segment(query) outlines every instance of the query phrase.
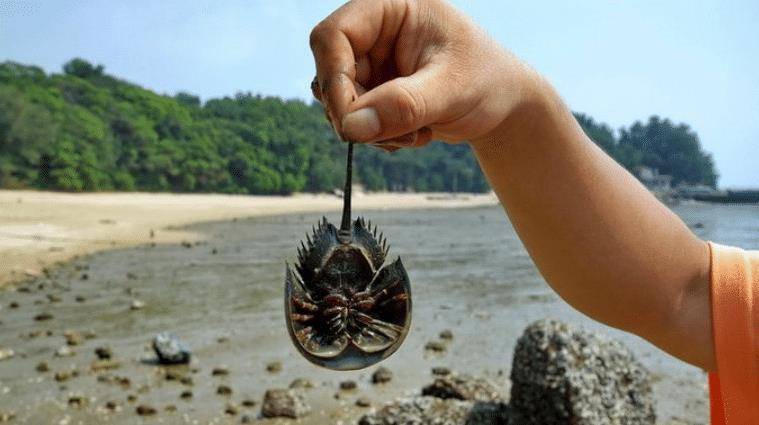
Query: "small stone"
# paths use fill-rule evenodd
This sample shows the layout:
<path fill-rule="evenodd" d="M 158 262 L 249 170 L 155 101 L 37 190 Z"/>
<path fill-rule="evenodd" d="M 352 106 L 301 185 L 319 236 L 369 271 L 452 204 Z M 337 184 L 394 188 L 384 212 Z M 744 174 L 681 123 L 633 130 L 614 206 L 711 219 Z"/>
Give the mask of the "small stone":
<path fill-rule="evenodd" d="M 39 372 L 42 373 L 47 372 L 49 371 L 49 367 L 47 362 L 43 361 L 38 363 L 35 369 Z"/>
<path fill-rule="evenodd" d="M 217 248 L 213 248 L 211 251 L 211 254 L 214 255 L 218 254 L 218 250 Z"/>
<path fill-rule="evenodd" d="M 447 329 L 444 330 L 439 333 L 439 338 L 445 340 L 449 340 L 453 339 L 453 334 L 451 330 Z"/>
<path fill-rule="evenodd" d="M 190 362 L 191 353 L 188 347 L 174 335 L 167 332 L 156 334 L 153 340 L 152 345 L 160 363 L 165 364 L 185 364 Z"/>
<path fill-rule="evenodd" d="M 216 391 L 218 395 L 231 395 L 232 393 L 232 388 L 226 385 L 220 385 L 217 387 L 217 391 Z"/>
<path fill-rule="evenodd" d="M 142 301 L 138 299 L 133 299 L 135 300 L 132 300 L 130 307 L 131 310 L 139 310 L 143 309 L 146 305 L 145 302 Z"/>
<path fill-rule="evenodd" d="M 445 352 L 446 348 L 445 344 L 439 341 L 429 341 L 425 346 L 425 350 L 434 352 L 439 353 Z"/>
<path fill-rule="evenodd" d="M 249 399 L 243 399 L 241 403 L 242 406 L 248 408 L 254 407 L 257 404 L 255 400 Z"/>
<path fill-rule="evenodd" d="M 111 348 L 106 346 L 100 346 L 102 347 L 97 347 L 94 351 L 99 360 L 109 360 L 112 358 L 113 354 Z"/>
<path fill-rule="evenodd" d="M 281 371 L 282 369 L 282 363 L 279 361 L 275 361 L 268 363 L 266 367 L 266 370 L 271 373 L 276 373 Z"/>
<path fill-rule="evenodd" d="M 362 396 L 363 397 L 359 397 L 356 401 L 355 404 L 360 407 L 370 407 L 371 405 L 371 401 L 369 398 Z"/>
<path fill-rule="evenodd" d="M 91 330 L 87 330 L 82 333 L 85 339 L 90 340 L 88 339 L 93 339 L 97 336 L 95 332 Z"/>
<path fill-rule="evenodd" d="M 289 386 L 289 388 L 294 389 L 310 389 L 314 387 L 314 385 L 311 380 L 310 380 L 306 378 L 297 378 L 291 382 Z"/>
<path fill-rule="evenodd" d="M 229 370 L 226 366 L 222 365 L 216 367 L 212 369 L 212 376 L 225 376 L 229 375 Z"/>
<path fill-rule="evenodd" d="M 184 384 L 182 385 L 192 386 L 194 385 L 194 381 L 192 377 L 190 376 L 182 376 L 180 379 L 180 383 Z"/>
<path fill-rule="evenodd" d="M 53 303 L 61 302 L 62 300 L 62 298 L 56 294 L 47 294 L 47 297 L 50 302 Z"/>
<path fill-rule="evenodd" d="M 433 375 L 443 376 L 448 375 L 451 373 L 450 369 L 446 367 L 443 367 L 439 366 L 437 367 L 433 367 L 431 371 Z"/>
<path fill-rule="evenodd" d="M 70 357 L 75 355 L 76 354 L 74 350 L 73 350 L 68 346 L 62 346 L 55 352 L 55 356 L 60 357 Z"/>
<path fill-rule="evenodd" d="M 14 357 L 15 353 L 12 349 L 4 349 L 0 348 L 0 361 L 6 360 L 11 358 Z"/>
<path fill-rule="evenodd" d="M 241 418 L 241 423 L 246 424 L 253 423 L 254 418 L 248 415 L 243 415 Z"/>
<path fill-rule="evenodd" d="M 67 330 L 69 331 L 65 331 L 63 335 L 66 340 L 67 345 L 72 346 L 76 346 L 81 345 L 84 339 L 82 335 L 78 332 L 76 331 Z"/>
<path fill-rule="evenodd" d="M 81 395 L 73 395 L 68 398 L 68 405 L 72 407 L 77 407 L 77 408 L 86 406 L 88 404 L 89 400 L 89 399 Z"/>
<path fill-rule="evenodd" d="M 135 410 L 138 415 L 143 416 L 147 416 L 154 415 L 158 412 L 157 411 L 154 407 L 147 405 L 138 405 Z"/>
<path fill-rule="evenodd" d="M 127 397 L 127 401 L 131 403 L 133 403 L 137 400 L 137 396 L 134 394 L 128 394 Z"/>
<path fill-rule="evenodd" d="M 193 395 L 192 391 L 186 390 L 188 391 L 184 391 L 180 394 L 180 398 L 185 400 L 190 399 L 194 396 Z"/>
<path fill-rule="evenodd" d="M 177 408 L 175 405 L 171 404 L 165 406 L 164 410 L 168 412 L 174 412 L 178 409 Z"/>
<path fill-rule="evenodd" d="M 380 367 L 372 374 L 372 382 L 375 384 L 382 384 L 391 381 L 393 377 L 393 373 L 388 368 L 384 367 Z"/>
<path fill-rule="evenodd" d="M 110 400 L 105 403 L 105 408 L 111 411 L 115 411 L 116 410 L 120 407 L 117 401 Z"/>
<path fill-rule="evenodd" d="M 348 391 L 354 390 L 358 387 L 357 386 L 356 382 L 351 380 L 347 380 L 345 381 L 341 381 L 339 385 L 341 390 Z"/>
<path fill-rule="evenodd" d="M 63 382 L 68 380 L 72 376 L 71 372 L 67 371 L 60 371 L 55 373 L 54 378 L 57 382 Z"/>
<path fill-rule="evenodd" d="M 224 412 L 225 414 L 233 416 L 238 414 L 239 413 L 239 409 L 236 405 L 232 403 L 228 403 L 225 408 Z"/>
<path fill-rule="evenodd" d="M 111 370 L 119 368 L 122 364 L 116 360 L 96 360 L 91 363 L 90 369 L 94 372 L 105 370 Z"/>
<path fill-rule="evenodd" d="M 75 297 L 75 301 L 79 303 L 82 303 L 86 301 L 86 297 L 82 296 L 83 295 L 78 295 L 76 296 Z"/>
<path fill-rule="evenodd" d="M 9 308 L 14 309 L 20 308 L 19 307 L 19 303 L 14 301 L 9 303 Z"/>
<path fill-rule="evenodd" d="M 87 273 L 83 273 L 80 278 L 82 279 L 80 280 L 87 280 L 89 279 L 89 275 Z"/>
<path fill-rule="evenodd" d="M 301 417 L 310 412 L 310 408 L 303 399 L 301 394 L 297 390 L 287 389 L 270 389 L 265 392 L 261 413 L 262 416 L 267 418 L 278 417 L 286 417 L 296 419 Z"/>
<path fill-rule="evenodd" d="M 49 313 L 45 312 L 41 313 L 40 313 L 34 316 L 34 320 L 37 321 L 47 321 L 53 319 L 53 315 Z"/>

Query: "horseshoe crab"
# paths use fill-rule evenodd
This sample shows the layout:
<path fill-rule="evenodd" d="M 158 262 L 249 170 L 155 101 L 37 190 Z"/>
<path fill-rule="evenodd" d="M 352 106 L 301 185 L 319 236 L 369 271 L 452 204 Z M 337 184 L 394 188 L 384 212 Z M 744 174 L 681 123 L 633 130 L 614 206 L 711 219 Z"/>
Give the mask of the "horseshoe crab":
<path fill-rule="evenodd" d="M 351 223 L 351 188 L 353 143 L 349 143 L 342 220 L 339 230 L 324 217 L 298 250 L 298 261 L 294 268 L 286 264 L 285 295 L 285 307 L 286 323 L 292 342 L 305 358 L 316 365 L 336 370 L 351 370 L 365 368 L 386 358 L 396 351 L 403 341 L 410 327 L 411 317 L 410 283 L 400 257 L 391 263 L 385 264 L 388 253 L 387 241 L 374 225 L 360 217 Z"/>

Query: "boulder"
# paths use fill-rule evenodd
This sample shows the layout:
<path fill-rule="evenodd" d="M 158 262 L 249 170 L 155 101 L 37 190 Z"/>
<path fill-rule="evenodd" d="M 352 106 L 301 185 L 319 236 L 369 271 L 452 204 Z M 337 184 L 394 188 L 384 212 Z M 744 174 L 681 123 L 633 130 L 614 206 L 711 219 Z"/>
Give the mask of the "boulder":
<path fill-rule="evenodd" d="M 511 409 L 517 424 L 605 424 L 614 423 L 637 424 L 655 424 L 654 404 L 649 373 L 620 342 L 553 320 L 541 320 L 530 325 L 519 339 L 514 354 L 511 375 Z"/>
<path fill-rule="evenodd" d="M 189 348 L 174 335 L 168 332 L 164 332 L 156 335 L 153 340 L 152 346 L 158 358 L 158 361 L 163 364 L 185 364 L 190 362 L 191 354 Z"/>
<path fill-rule="evenodd" d="M 288 389 L 271 389 L 266 391 L 264 397 L 261 411 L 261 415 L 268 418 L 279 417 L 286 417 L 296 419 L 306 415 L 310 412 L 310 408 L 305 402 L 300 392 L 296 390 Z"/>

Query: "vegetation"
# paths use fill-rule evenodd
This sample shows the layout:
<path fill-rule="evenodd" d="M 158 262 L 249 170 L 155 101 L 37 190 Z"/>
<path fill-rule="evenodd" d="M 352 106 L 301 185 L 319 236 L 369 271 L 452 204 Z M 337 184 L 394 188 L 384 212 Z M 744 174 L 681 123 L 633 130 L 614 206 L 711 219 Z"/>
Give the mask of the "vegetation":
<path fill-rule="evenodd" d="M 76 191 L 125 190 L 283 194 L 301 191 L 329 191 L 342 185 L 345 146 L 337 140 L 318 104 L 243 93 L 202 103 L 198 97 L 184 92 L 166 97 L 106 74 L 103 67 L 76 58 L 64 65 L 62 74 L 47 75 L 41 68 L 10 62 L 0 63 L 0 187 Z M 356 149 L 356 177 L 368 190 L 484 192 L 489 188 L 467 146 L 435 143 L 422 150 L 402 150 L 391 154 L 369 147 Z M 675 182 L 717 184 L 711 157 L 701 151 L 697 136 L 687 127 L 654 117 L 646 125 L 638 123 L 621 131 L 618 139 L 608 127 L 582 114 L 577 117 L 592 139 L 630 169 L 644 164 L 673 175 Z"/>

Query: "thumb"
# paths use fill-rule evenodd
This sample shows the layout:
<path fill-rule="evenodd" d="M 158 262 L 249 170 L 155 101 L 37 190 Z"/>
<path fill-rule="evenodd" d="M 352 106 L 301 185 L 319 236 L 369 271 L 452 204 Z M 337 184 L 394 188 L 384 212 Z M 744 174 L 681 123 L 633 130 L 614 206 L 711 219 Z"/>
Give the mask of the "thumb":
<path fill-rule="evenodd" d="M 386 82 L 362 95 L 351 105 L 341 121 L 342 136 L 347 140 L 358 142 L 374 142 L 391 139 L 412 133 L 438 121 L 448 105 L 449 90 L 445 90 L 443 79 L 434 68 L 424 68 L 409 76 L 396 78 Z"/>

